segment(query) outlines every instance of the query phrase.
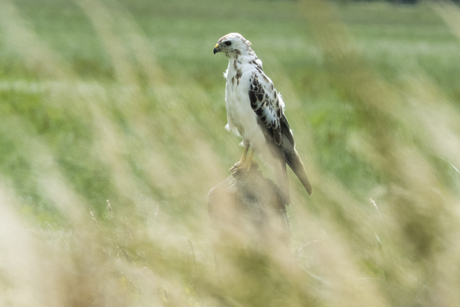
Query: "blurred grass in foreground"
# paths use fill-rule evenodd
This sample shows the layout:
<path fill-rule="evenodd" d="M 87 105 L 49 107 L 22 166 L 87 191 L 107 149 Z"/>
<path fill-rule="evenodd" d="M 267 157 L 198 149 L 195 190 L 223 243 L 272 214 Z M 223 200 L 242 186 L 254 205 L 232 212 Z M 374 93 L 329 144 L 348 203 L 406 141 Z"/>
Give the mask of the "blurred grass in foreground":
<path fill-rule="evenodd" d="M 318 1 L 291 3 L 276 23 L 301 26 L 280 45 L 248 28 L 246 34 L 287 103 L 287 115 L 294 129 L 299 150 L 315 189 L 310 198 L 292 177 L 291 250 L 273 244 L 262 250 L 244 250 L 236 237 L 224 253 L 224 267 L 216 271 L 211 245 L 215 232 L 208 220 L 205 198 L 207 191 L 226 177 L 228 168 L 239 156 L 238 140 L 221 129 L 225 123 L 224 82 L 220 77 L 225 65 L 211 57 L 212 47 L 219 36 L 234 30 L 223 27 L 222 20 L 233 19 L 222 12 L 214 15 L 216 28 L 184 40 L 168 31 L 169 39 L 153 38 L 159 53 L 157 57 L 143 31 L 149 32 L 140 1 L 135 1 L 129 12 L 112 1 L 76 1 L 75 9 L 83 15 L 80 30 L 92 23 L 97 35 L 88 39 L 101 44 L 100 56 L 88 56 L 95 61 L 69 61 L 70 54 L 56 52 L 33 30 L 10 1 L 0 0 L 3 43 L 11 63 L 2 63 L 0 122 L 0 305 L 7 306 L 334 306 L 451 306 L 460 303 L 459 240 L 460 119 L 457 86 L 443 84 L 443 70 L 433 68 L 447 58 L 453 61 L 458 46 L 429 10 L 417 8 L 407 14 L 421 15 L 451 50 L 436 59 L 436 48 L 428 50 L 424 64 L 409 61 L 404 51 L 394 52 L 397 42 L 380 43 L 387 50 L 367 50 L 351 38 L 372 28 L 353 25 L 362 10 L 375 14 L 395 9 L 381 5 L 337 7 Z M 443 3 L 432 7 L 457 36 L 460 30 L 459 8 Z M 187 18 L 187 9 L 174 2 L 169 5 L 159 1 L 156 14 L 179 13 L 178 24 Z M 257 42 L 286 56 L 280 59 L 256 46 Z M 458 63 L 451 62 L 451 80 L 458 80 Z M 257 14 L 253 25 L 264 26 L 270 22 Z M 255 15 L 262 2 L 250 3 L 248 10 Z M 269 5 L 274 19 L 281 2 Z M 97 68 L 89 74 L 78 63 Z M 213 8 L 202 6 L 202 14 L 211 12 Z M 336 10 L 348 10 L 349 20 Z M 196 22 L 196 31 L 205 28 Z M 227 10 L 236 9 L 227 3 Z"/>

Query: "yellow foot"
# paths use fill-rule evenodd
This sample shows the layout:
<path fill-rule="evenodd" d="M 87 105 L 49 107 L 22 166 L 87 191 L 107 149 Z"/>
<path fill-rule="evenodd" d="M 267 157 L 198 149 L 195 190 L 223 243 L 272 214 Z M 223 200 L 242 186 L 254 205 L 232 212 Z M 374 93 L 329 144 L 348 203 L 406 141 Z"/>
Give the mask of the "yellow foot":
<path fill-rule="evenodd" d="M 252 159 L 254 152 L 249 150 L 249 146 L 244 148 L 245 149 L 241 158 L 229 171 L 233 174 L 237 173 L 238 172 L 243 171 L 247 172 L 250 171 L 254 164 L 257 170 L 258 164 L 254 162 L 253 161 Z M 249 155 L 248 152 L 248 150 L 249 151 Z"/>
<path fill-rule="evenodd" d="M 247 172 L 251 170 L 251 168 L 256 167 L 257 169 L 258 165 L 258 164 L 252 161 L 252 159 L 248 159 L 243 161 L 239 161 L 232 167 L 231 167 L 229 171 L 233 174 L 237 173 L 242 171 Z"/>

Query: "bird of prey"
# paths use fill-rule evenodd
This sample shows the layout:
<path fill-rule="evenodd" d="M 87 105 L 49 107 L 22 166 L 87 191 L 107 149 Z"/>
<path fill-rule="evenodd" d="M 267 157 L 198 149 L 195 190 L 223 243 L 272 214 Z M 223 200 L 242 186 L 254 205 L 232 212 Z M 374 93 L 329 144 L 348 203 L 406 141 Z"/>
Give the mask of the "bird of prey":
<path fill-rule="evenodd" d="M 230 170 L 234 172 L 250 169 L 253 162 L 252 158 L 255 151 L 273 170 L 281 190 L 289 204 L 289 192 L 286 168 L 286 162 L 298 177 L 309 194 L 311 194 L 312 190 L 299 154 L 296 150 L 292 132 L 284 113 L 285 106 L 281 96 L 274 87 L 271 79 L 266 76 L 262 67 L 262 62 L 251 48 L 251 43 L 238 33 L 230 33 L 220 38 L 214 48 L 214 54 L 221 52 L 227 56 L 229 61 L 228 67 L 224 75 L 226 82 L 225 96 L 228 122 L 226 129 L 238 135 L 243 139 L 244 151 L 240 160 Z"/>

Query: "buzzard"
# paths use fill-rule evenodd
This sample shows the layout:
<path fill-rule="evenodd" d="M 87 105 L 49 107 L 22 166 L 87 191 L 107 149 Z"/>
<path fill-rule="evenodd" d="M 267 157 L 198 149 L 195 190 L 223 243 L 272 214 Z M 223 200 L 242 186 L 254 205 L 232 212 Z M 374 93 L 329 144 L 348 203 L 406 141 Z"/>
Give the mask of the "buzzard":
<path fill-rule="evenodd" d="M 225 96 L 228 122 L 226 129 L 238 135 L 243 139 L 244 151 L 240 160 L 231 168 L 232 172 L 251 169 L 253 153 L 256 152 L 273 170 L 281 190 L 289 203 L 289 194 L 286 167 L 286 162 L 298 177 L 309 194 L 311 194 L 312 190 L 302 162 L 296 150 L 292 132 L 284 113 L 285 106 L 281 96 L 274 87 L 273 82 L 265 74 L 262 67 L 262 62 L 251 48 L 251 43 L 238 33 L 230 33 L 220 38 L 214 48 L 214 54 L 221 52 L 227 56 L 229 61 L 228 67 L 224 75 L 226 82 Z"/>

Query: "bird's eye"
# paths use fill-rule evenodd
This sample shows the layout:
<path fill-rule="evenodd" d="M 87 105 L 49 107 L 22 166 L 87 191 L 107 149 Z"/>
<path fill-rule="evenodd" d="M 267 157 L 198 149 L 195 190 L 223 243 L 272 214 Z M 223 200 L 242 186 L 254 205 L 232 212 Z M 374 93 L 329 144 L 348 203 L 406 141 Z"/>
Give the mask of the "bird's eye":
<path fill-rule="evenodd" d="M 226 46 L 230 46 L 232 44 L 231 41 L 227 41 L 224 43 Z"/>

